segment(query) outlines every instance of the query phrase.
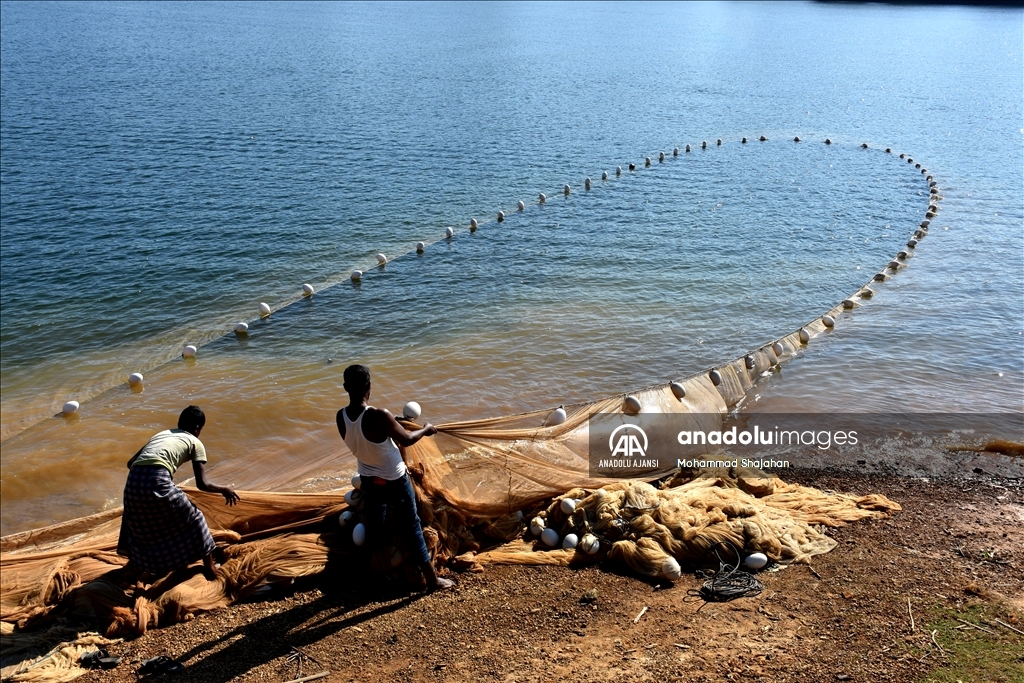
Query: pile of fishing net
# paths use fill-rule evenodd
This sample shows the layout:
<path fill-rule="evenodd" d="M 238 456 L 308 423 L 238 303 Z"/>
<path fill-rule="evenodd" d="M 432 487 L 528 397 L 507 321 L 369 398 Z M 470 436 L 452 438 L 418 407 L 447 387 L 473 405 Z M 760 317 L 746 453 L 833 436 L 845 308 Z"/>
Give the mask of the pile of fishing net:
<path fill-rule="evenodd" d="M 642 481 L 619 481 L 594 489 L 575 488 L 542 506 L 490 519 L 470 517 L 416 486 L 425 533 L 436 566 L 478 570 L 485 564 L 586 564 L 605 560 L 621 563 L 642 576 L 678 579 L 681 567 L 697 567 L 709 548 L 726 541 L 748 552 L 761 551 L 777 563 L 801 562 L 832 549 L 836 543 L 814 527 L 818 525 L 835 526 L 899 509 L 896 504 L 879 495 L 853 497 L 787 483 L 757 470 L 705 473 L 693 479 L 680 474 L 657 487 Z M 238 507 L 227 508 L 220 497 L 191 490 L 187 492 L 205 513 L 225 556 L 215 581 L 207 580 L 199 566 L 163 577 L 150 586 L 137 586 L 120 570 L 126 560 L 115 554 L 118 518 L 112 512 L 3 539 L 0 612 L 6 635 L 48 625 L 56 617 L 75 622 L 99 622 L 108 637 L 137 636 L 154 627 L 189 620 L 198 612 L 223 607 L 251 595 L 258 587 L 324 572 L 334 563 L 368 562 L 379 571 L 401 574 L 407 570 L 402 543 L 384 543 L 372 554 L 353 545 L 351 529 L 359 520 L 359 505 L 350 506 L 356 515 L 341 525 L 341 513 L 350 509 L 341 494 L 247 493 Z M 534 536 L 526 521 L 538 518 L 562 538 L 570 533 L 597 539 L 597 550 L 550 548 Z M 578 501 L 567 514 L 562 499 Z"/>

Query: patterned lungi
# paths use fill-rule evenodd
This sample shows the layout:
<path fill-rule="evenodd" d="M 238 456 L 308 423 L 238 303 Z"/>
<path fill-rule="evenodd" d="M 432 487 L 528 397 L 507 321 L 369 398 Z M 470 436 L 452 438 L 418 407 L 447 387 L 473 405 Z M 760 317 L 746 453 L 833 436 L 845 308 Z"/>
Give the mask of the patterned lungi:
<path fill-rule="evenodd" d="M 215 545 L 203 515 L 182 491 L 173 483 L 169 470 L 160 466 L 136 466 L 131 468 L 124 491 L 123 500 L 124 507 L 117 550 L 118 554 L 125 556 L 139 568 L 152 574 L 161 575 L 190 564 L 204 557 L 214 550 Z"/>

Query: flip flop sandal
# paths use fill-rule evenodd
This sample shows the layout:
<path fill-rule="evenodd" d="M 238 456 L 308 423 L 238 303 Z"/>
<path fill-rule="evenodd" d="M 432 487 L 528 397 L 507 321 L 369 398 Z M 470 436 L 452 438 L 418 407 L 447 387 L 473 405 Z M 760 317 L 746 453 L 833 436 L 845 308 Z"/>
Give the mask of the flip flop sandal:
<path fill-rule="evenodd" d="M 161 655 L 141 661 L 141 666 L 137 673 L 140 675 L 159 674 L 167 674 L 178 673 L 184 670 L 184 666 L 180 663 L 164 655 Z"/>
<path fill-rule="evenodd" d="M 121 661 L 121 657 L 114 657 L 110 656 L 107 650 L 103 649 L 98 650 L 85 653 L 80 657 L 79 664 L 85 668 L 96 669 L 111 669 L 117 666 Z"/>

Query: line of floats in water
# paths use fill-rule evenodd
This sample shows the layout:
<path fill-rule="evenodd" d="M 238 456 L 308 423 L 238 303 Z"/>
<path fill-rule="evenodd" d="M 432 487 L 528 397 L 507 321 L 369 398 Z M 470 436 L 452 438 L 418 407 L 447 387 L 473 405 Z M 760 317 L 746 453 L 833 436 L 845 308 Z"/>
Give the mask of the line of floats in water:
<path fill-rule="evenodd" d="M 872 282 L 884 282 L 900 269 L 906 267 L 912 251 L 928 233 L 930 222 L 937 214 L 942 197 L 935 179 L 922 164 L 903 152 L 898 156 L 919 170 L 929 185 L 929 204 L 924 219 L 906 244 L 908 250 L 901 250 L 887 265 L 853 295 L 841 302 L 843 310 L 850 310 L 858 305 L 854 298 L 869 299 L 875 293 L 868 285 Z M 624 395 L 622 410 L 628 414 L 637 414 L 643 411 L 643 405 L 634 395 Z M 560 405 L 545 421 L 545 426 L 553 426 L 565 421 L 567 412 Z M 140 371 L 129 374 L 128 383 L 134 391 L 142 391 L 144 378 Z M 79 401 L 69 400 L 63 405 L 62 414 L 67 417 L 77 416 L 80 408 Z M 687 392 L 681 382 L 672 382 L 668 385 L 677 399 L 682 400 Z M 805 324 L 797 332 L 800 344 L 807 345 L 813 335 Z M 721 373 L 716 367 L 707 372 L 709 378 L 716 387 L 721 385 L 723 380 Z M 185 358 L 194 358 L 199 350 L 196 344 L 187 344 L 180 355 Z M 833 315 L 826 314 L 818 318 L 826 329 L 833 329 L 837 321 Z M 781 358 L 786 349 L 778 339 L 769 345 L 776 357 Z M 273 311 L 269 304 L 260 301 L 258 308 L 260 318 L 269 317 Z M 248 335 L 249 325 L 245 322 L 239 322 L 234 327 L 235 334 L 241 336 Z M 365 274 L 363 270 L 355 269 L 348 278 L 355 283 L 361 282 Z M 384 253 L 376 253 L 377 267 L 384 268 L 390 260 Z M 312 297 L 315 293 L 314 287 L 307 283 L 302 285 L 302 297 Z M 456 236 L 454 228 L 446 227 L 443 239 L 450 240 Z M 481 226 L 475 217 L 469 220 L 469 231 L 474 232 Z M 422 254 L 428 245 L 420 240 L 415 246 L 416 252 Z M 755 365 L 752 354 L 743 358 L 748 369 Z M 496 218 L 498 223 L 505 222 L 505 211 L 498 211 Z M 590 191 L 593 183 L 589 176 L 584 181 L 585 190 Z M 517 212 L 523 212 L 527 207 L 521 199 L 517 204 Z M 562 191 L 566 197 L 574 190 L 566 183 Z M 661 151 L 658 155 L 658 163 L 664 163 L 667 152 Z M 645 169 L 652 166 L 652 158 L 648 156 L 643 161 Z M 545 204 L 547 196 L 540 192 L 537 204 Z M 627 167 L 630 172 L 637 171 L 637 163 L 631 162 Z M 620 178 L 624 169 L 618 165 L 613 173 Z M 602 171 L 601 181 L 609 180 L 609 171 Z M 676 146 L 671 153 L 672 157 L 678 157 L 681 150 Z M 710 144 L 703 140 L 699 147 L 705 151 Z M 684 154 L 693 151 L 687 143 L 682 150 Z M 757 141 L 767 142 L 768 138 L 762 134 Z M 747 137 L 741 137 L 741 145 L 749 142 Z M 832 139 L 826 138 L 823 144 L 832 145 Z M 858 145 L 863 149 L 869 149 L 867 142 Z M 720 146 L 724 143 L 719 137 L 714 144 Z M 892 148 L 886 147 L 884 153 L 893 154 Z M 799 136 L 794 136 L 793 142 L 803 142 Z M 417 408 L 415 418 L 419 415 L 418 404 Z"/>

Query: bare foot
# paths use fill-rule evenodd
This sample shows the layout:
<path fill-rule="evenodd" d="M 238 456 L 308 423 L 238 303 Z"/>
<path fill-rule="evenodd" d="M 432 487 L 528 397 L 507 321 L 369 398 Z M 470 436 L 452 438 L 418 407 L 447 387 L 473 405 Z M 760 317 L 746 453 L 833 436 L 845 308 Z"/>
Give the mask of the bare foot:
<path fill-rule="evenodd" d="M 455 584 L 452 580 L 440 577 L 437 577 L 436 582 L 434 586 L 428 588 L 428 592 L 443 590 L 447 590 L 453 588 Z"/>

